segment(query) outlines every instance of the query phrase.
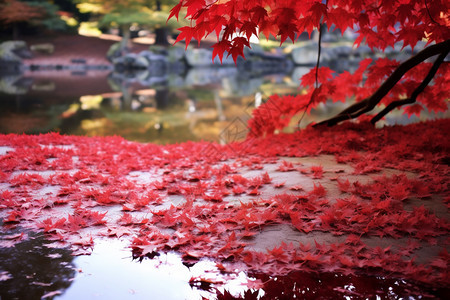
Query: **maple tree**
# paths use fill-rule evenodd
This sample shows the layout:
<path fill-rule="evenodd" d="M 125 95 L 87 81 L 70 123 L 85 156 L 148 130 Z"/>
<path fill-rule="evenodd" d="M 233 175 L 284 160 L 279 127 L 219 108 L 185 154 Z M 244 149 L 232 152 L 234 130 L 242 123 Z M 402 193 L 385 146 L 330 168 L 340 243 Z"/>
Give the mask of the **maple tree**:
<path fill-rule="evenodd" d="M 244 57 L 244 47 L 251 47 L 249 41 L 252 36 L 262 34 L 268 38 L 272 36 L 280 39 L 280 46 L 289 38 L 293 41 L 305 31 L 310 35 L 316 29 L 325 26 L 329 29 L 344 31 L 350 29 L 356 31 L 355 47 L 365 43 L 374 51 L 381 50 L 400 44 L 404 47 L 409 46 L 414 49 L 419 41 L 423 40 L 427 42 L 426 47 L 410 58 L 403 62 L 381 58 L 376 60 L 368 59 L 362 60 L 359 67 L 353 74 L 346 72 L 339 74 L 327 67 L 319 67 L 319 59 L 315 68 L 301 78 L 301 85 L 306 89 L 305 93 L 295 96 L 271 96 L 268 101 L 253 112 L 253 117 L 250 121 L 251 133 L 257 135 L 269 134 L 286 126 L 294 115 L 301 111 L 309 112 L 314 107 L 329 100 L 336 101 L 352 101 L 356 102 L 337 115 L 318 124 L 334 125 L 345 120 L 356 118 L 371 111 L 377 106 L 384 107 L 371 118 L 371 122 L 375 123 L 395 108 L 405 105 L 404 112 L 409 115 L 418 114 L 426 108 L 432 111 L 445 111 L 450 90 L 449 65 L 444 60 L 450 49 L 450 5 L 448 1 L 438 0 L 367 1 L 355 0 L 311 0 L 299 1 L 251 0 L 247 1 L 229 0 L 181 0 L 171 11 L 170 17 L 178 20 L 180 13 L 184 13 L 190 25 L 179 28 L 180 32 L 176 42 L 185 41 L 187 47 L 193 38 L 199 42 L 207 35 L 214 34 L 218 37 L 213 47 L 213 58 L 218 55 L 221 61 L 225 54 L 231 55 L 235 62 L 239 56 Z M 428 59 L 438 56 L 432 63 Z M 319 57 L 320 59 L 320 36 L 319 38 Z"/>
<path fill-rule="evenodd" d="M 60 18 L 58 14 L 58 7 L 50 1 L 16 0 L 5 0 L 0 3 L 0 21 L 5 27 L 12 26 L 13 30 L 13 38 L 17 40 L 19 32 L 19 25 L 25 23 L 32 26 L 41 26 L 52 29 L 65 29 L 65 23 Z"/>

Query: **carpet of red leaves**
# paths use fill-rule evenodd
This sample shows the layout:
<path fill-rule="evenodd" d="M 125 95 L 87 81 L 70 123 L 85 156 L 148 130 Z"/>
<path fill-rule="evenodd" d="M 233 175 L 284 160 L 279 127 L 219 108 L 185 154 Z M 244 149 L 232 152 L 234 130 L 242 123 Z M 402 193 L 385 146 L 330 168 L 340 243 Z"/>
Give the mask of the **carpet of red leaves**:
<path fill-rule="evenodd" d="M 207 256 L 214 259 L 223 272 L 231 272 L 237 268 L 281 276 L 293 271 L 380 274 L 403 278 L 434 286 L 450 285 L 449 268 L 449 183 L 450 141 L 448 137 L 449 119 L 416 124 L 375 129 L 368 124 L 345 124 L 330 128 L 309 128 L 293 134 L 283 134 L 248 140 L 240 144 L 220 145 L 205 142 L 176 144 L 164 146 L 131 142 L 119 137 L 89 137 L 65 136 L 54 133 L 39 135 L 0 135 L 0 215 L 4 230 L 17 226 L 43 231 L 55 243 L 72 245 L 75 255 L 88 253 L 97 238 L 129 238 L 134 257 L 152 256 L 162 251 L 178 251 L 187 263 Z M 276 226 L 288 226 L 303 242 L 280 241 L 276 246 L 260 251 L 255 243 L 266 229 Z M 331 157 L 335 159 L 333 167 L 305 164 L 296 158 Z M 0 247 L 8 246 L 27 238 L 25 233 L 0 240 Z M 290 179 L 304 177 L 311 181 L 312 187 Z M 321 235 L 330 235 L 338 238 L 334 243 L 321 239 Z"/>

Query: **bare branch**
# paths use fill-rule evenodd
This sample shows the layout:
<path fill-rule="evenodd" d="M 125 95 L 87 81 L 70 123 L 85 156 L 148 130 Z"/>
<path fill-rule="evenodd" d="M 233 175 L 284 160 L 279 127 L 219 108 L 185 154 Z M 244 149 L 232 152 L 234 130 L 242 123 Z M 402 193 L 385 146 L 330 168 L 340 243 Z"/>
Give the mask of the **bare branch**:
<path fill-rule="evenodd" d="M 411 104 L 415 103 L 417 97 L 425 88 L 429 84 L 447 55 L 449 51 L 447 51 L 440 54 L 433 64 L 429 71 L 427 75 L 421 83 L 413 92 L 410 98 L 395 101 L 391 103 L 374 117 L 371 119 L 371 123 L 374 124 L 382 118 L 388 113 L 397 107 L 407 104 Z"/>
<path fill-rule="evenodd" d="M 450 51 L 450 40 L 446 40 L 446 41 L 430 46 L 424 49 L 404 62 L 400 64 L 397 68 L 375 92 L 369 97 L 359 102 L 354 104 L 337 115 L 336 116 L 316 124 L 315 126 L 324 125 L 332 126 L 342 121 L 358 117 L 362 114 L 372 110 L 390 91 L 398 81 L 400 81 L 404 74 L 408 71 L 429 58 L 436 55 L 441 54 L 437 60 L 443 55 L 442 61 Z M 422 83 L 413 93 L 416 97 L 429 83 L 435 74 L 441 63 L 436 65 L 436 71 L 429 73 Z M 429 81 L 425 83 L 426 79 Z M 416 90 L 418 91 L 416 95 Z"/>

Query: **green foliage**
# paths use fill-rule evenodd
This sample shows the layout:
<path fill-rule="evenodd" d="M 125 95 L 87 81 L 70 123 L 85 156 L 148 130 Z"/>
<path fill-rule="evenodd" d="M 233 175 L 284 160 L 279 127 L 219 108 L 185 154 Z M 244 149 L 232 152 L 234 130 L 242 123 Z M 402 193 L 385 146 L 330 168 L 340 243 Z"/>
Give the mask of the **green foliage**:
<path fill-rule="evenodd" d="M 59 7 L 53 4 L 49 1 L 32 1 L 26 0 L 28 1 L 23 1 L 30 5 L 31 7 L 35 7 L 39 9 L 44 12 L 44 16 L 40 19 L 29 22 L 34 25 L 39 25 L 43 26 L 48 29 L 53 30 L 63 30 L 67 29 L 66 23 L 62 20 L 58 14 Z"/>
<path fill-rule="evenodd" d="M 88 12 L 92 13 L 94 19 L 98 20 L 100 26 L 109 26 L 138 25 L 152 28 L 166 26 L 172 28 L 179 26 L 179 24 L 174 20 L 167 21 L 169 15 L 169 11 L 172 5 L 178 1 L 168 0 L 163 3 L 160 1 L 138 0 L 131 0 L 127 1 L 123 0 L 76 0 L 79 2 L 78 7 L 82 12 Z"/>

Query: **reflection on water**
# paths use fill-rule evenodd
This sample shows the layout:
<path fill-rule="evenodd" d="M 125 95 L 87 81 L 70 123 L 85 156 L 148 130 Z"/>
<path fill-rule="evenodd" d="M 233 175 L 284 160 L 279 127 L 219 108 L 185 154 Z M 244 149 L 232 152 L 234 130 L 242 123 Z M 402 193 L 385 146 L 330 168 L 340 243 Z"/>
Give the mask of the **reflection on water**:
<path fill-rule="evenodd" d="M 298 93 L 298 81 L 291 78 L 291 72 L 255 77 L 248 73 L 240 72 L 234 67 L 217 67 L 215 68 L 191 68 L 184 74 L 170 74 L 153 81 L 138 72 L 132 76 L 125 77 L 121 74 L 102 72 L 87 73 L 83 76 L 75 76 L 61 72 L 39 72 L 31 73 L 32 77 L 16 78 L 14 83 L 21 92 L 13 94 L 0 93 L 0 133 L 38 133 L 56 131 L 66 134 L 85 135 L 119 135 L 131 140 L 148 141 L 159 143 L 170 143 L 191 140 L 218 140 L 219 133 L 225 128 L 229 121 L 237 117 L 248 119 L 247 106 L 253 105 L 255 94 L 259 92 L 266 96 L 272 93 Z"/>
<path fill-rule="evenodd" d="M 114 240 L 105 240 L 96 242 L 93 253 L 89 256 L 79 256 L 74 261 L 78 272 L 72 285 L 57 299 L 168 299 L 190 299 L 195 300 L 215 298 L 211 292 L 190 285 L 191 278 L 197 276 L 208 277 L 215 282 L 220 281 L 225 282 L 214 262 L 206 260 L 202 260 L 189 268 L 183 264 L 180 255 L 173 253 L 163 254 L 151 260 L 145 259 L 141 261 L 133 260 L 131 251 L 127 246 L 129 242 Z M 226 278 L 225 288 L 231 291 L 235 296 L 246 290 L 245 284 L 249 279 L 241 273 Z"/>
<path fill-rule="evenodd" d="M 293 272 L 286 276 L 273 276 L 269 274 L 246 274 L 242 271 L 235 274 L 222 273 L 215 262 L 205 259 L 192 264 L 183 263 L 180 255 L 175 253 L 160 254 L 152 259 L 134 260 L 128 241 L 115 239 L 96 240 L 92 255 L 73 257 L 70 250 L 51 247 L 49 241 L 45 240 L 42 234 L 30 233 L 21 242 L 6 248 L 7 242 L 19 232 L 10 232 L 2 237 L 2 244 L 0 250 L 0 299 L 39 299 L 43 296 L 47 299 L 162 299 L 166 300 L 187 299 L 191 300 L 210 299 L 281 299 L 325 299 L 394 299 L 405 298 L 414 299 L 444 297 L 449 292 L 447 288 L 434 289 L 414 284 L 401 279 L 363 275 L 347 275 L 331 273 L 319 273 Z"/>
<path fill-rule="evenodd" d="M 45 239 L 44 235 L 30 232 L 26 233 L 24 240 L 15 244 L 8 245 L 9 241 L 19 238 L 22 232 L 17 229 L 10 231 L 6 234 L 3 232 L 0 233 L 1 244 L 0 251 L 0 299 L 39 299 L 44 296 L 50 298 L 55 295 L 62 294 L 71 284 L 76 272 L 74 268 L 72 252 L 70 250 L 53 247 L 49 241 Z"/>

